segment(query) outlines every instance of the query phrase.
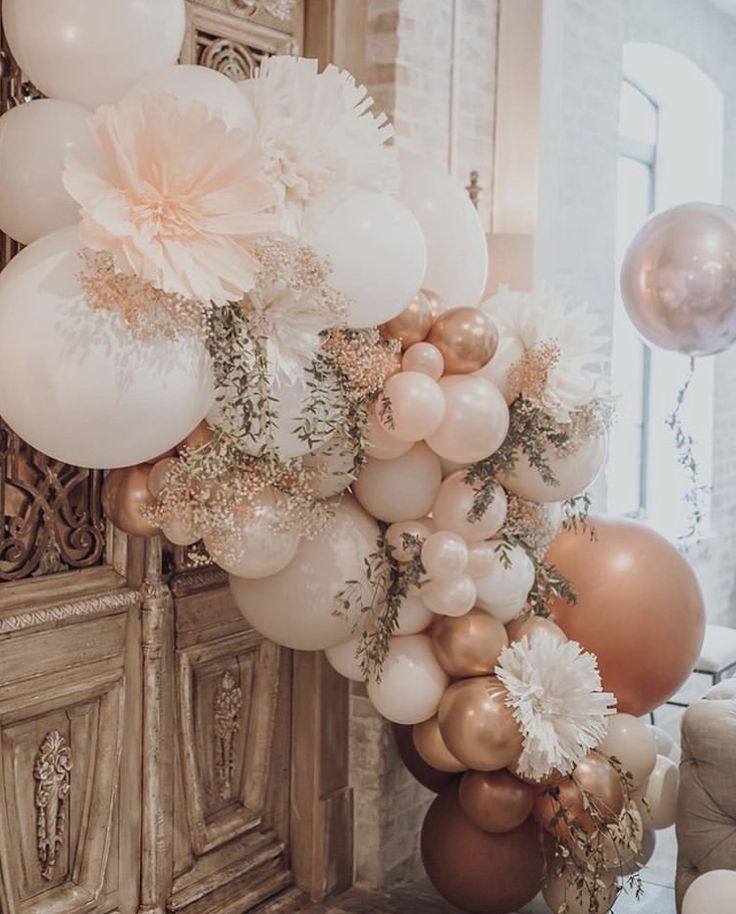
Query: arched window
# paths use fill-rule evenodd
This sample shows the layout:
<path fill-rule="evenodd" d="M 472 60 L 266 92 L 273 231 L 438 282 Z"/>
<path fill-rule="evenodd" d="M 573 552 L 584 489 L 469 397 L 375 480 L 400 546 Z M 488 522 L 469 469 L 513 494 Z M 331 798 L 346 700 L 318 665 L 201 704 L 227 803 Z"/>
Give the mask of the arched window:
<path fill-rule="evenodd" d="M 617 272 L 629 243 L 650 213 L 690 201 L 722 202 L 723 96 L 713 81 L 689 59 L 660 45 L 633 43 L 625 46 L 620 94 L 617 218 Z M 618 420 L 611 435 L 611 451 L 607 477 L 609 512 L 642 518 L 673 540 L 689 529 L 689 507 L 685 499 L 690 485 L 686 471 L 679 464 L 672 431 L 665 424 L 689 369 L 687 357 L 648 348 L 641 340 L 627 316 L 621 302 L 617 300 L 614 318 L 612 373 L 614 390 L 621 396 L 617 404 Z M 700 359 L 682 417 L 689 431 L 695 438 L 701 485 L 711 484 L 713 421 L 713 359 Z"/>

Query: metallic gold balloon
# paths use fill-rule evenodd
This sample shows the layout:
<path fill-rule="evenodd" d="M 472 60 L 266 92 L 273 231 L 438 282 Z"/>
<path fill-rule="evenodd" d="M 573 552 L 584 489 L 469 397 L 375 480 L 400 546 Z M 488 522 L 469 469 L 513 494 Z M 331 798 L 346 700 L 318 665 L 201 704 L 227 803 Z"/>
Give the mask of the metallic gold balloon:
<path fill-rule="evenodd" d="M 393 724 L 393 732 L 396 745 L 400 756 L 405 766 L 415 779 L 422 785 L 435 793 L 457 780 L 457 774 L 440 771 L 427 764 L 418 753 L 414 744 L 412 726 Z"/>
<path fill-rule="evenodd" d="M 495 668 L 500 650 L 509 643 L 503 625 L 489 614 L 479 609 L 474 609 L 465 615 L 460 617 L 438 616 L 431 630 L 434 651 L 439 663 L 448 674 L 454 678 L 463 678 L 490 675 Z"/>
<path fill-rule="evenodd" d="M 515 764 L 522 752 L 522 737 L 511 709 L 506 705 L 507 691 L 496 677 L 478 677 L 457 681 L 447 689 L 440 703 L 438 717 L 442 737 L 451 753 L 470 769 L 481 771 L 497 770 Z"/>
<path fill-rule="evenodd" d="M 642 524 L 624 520 L 596 517 L 591 521 L 597 535 L 594 542 L 585 531 L 561 531 L 545 557 L 570 583 L 577 597 L 575 606 L 560 599 L 552 606 L 553 618 L 569 638 L 596 655 L 604 689 L 617 695 L 617 711 L 639 717 L 661 705 L 679 689 L 689 676 L 698 658 L 704 634 L 705 616 L 703 598 L 696 576 L 682 554 L 662 536 Z"/>
<path fill-rule="evenodd" d="M 103 487 L 102 499 L 105 512 L 114 525 L 131 536 L 153 536 L 159 533 L 159 529 L 143 518 L 141 508 L 153 506 L 155 500 L 148 488 L 148 482 L 151 471 L 150 464 L 126 468 L 116 469 L 108 474 Z"/>
<path fill-rule="evenodd" d="M 526 617 L 517 619 L 507 624 L 506 629 L 508 639 L 510 643 L 520 640 L 525 636 L 531 637 L 535 633 L 541 631 L 546 631 L 558 638 L 561 642 L 567 640 L 566 636 L 560 627 L 551 620 L 540 616 L 528 616 Z"/>
<path fill-rule="evenodd" d="M 598 827 L 592 815 L 585 809 L 582 789 L 589 794 L 591 802 L 602 819 L 607 823 L 616 822 L 623 808 L 624 796 L 620 776 L 607 759 L 596 753 L 592 753 L 575 768 L 571 777 L 562 779 L 537 798 L 534 807 L 534 815 L 545 830 L 557 835 L 560 839 L 569 843 L 572 837 L 566 823 L 558 814 L 562 806 L 566 810 L 569 819 L 578 821 L 587 834 L 595 832 Z"/>
<path fill-rule="evenodd" d="M 444 309 L 444 307 L 441 297 L 435 292 L 428 289 L 423 289 L 422 291 L 429 302 L 432 313 L 432 323 L 437 319 Z"/>
<path fill-rule="evenodd" d="M 464 374 L 478 371 L 489 362 L 495 353 L 498 346 L 498 331 L 491 318 L 478 309 L 465 307 L 451 309 L 441 314 L 433 324 L 426 338 L 428 342 L 436 346 L 444 357 L 445 371 L 449 374 Z"/>
<path fill-rule="evenodd" d="M 700 203 L 689 203 L 666 211 L 650 218 L 632 241 L 623 263 L 621 274 L 621 292 L 626 309 L 633 323 L 646 340 L 656 346 L 696 356 L 715 354 L 729 347 L 736 339 L 736 213 L 726 207 Z"/>
<path fill-rule="evenodd" d="M 518 828 L 503 834 L 490 834 L 476 827 L 465 815 L 459 805 L 456 785 L 450 785 L 441 792 L 428 811 L 422 830 L 421 845 L 422 857 L 427 874 L 436 889 L 448 902 L 471 914 L 506 914 L 524 909 L 541 888 L 544 878 L 544 859 L 539 825 L 531 818 Z"/>
<path fill-rule="evenodd" d="M 204 420 L 178 445 L 177 451 L 181 452 L 185 448 L 194 450 L 210 442 L 214 436 L 214 431 L 210 425 Z"/>
<path fill-rule="evenodd" d="M 437 717 L 435 716 L 413 727 L 413 739 L 416 750 L 420 757 L 429 765 L 436 770 L 451 773 L 458 773 L 466 770 L 466 766 L 452 755 L 445 743 L 440 732 Z"/>
<path fill-rule="evenodd" d="M 490 772 L 468 771 L 461 780 L 459 790 L 459 804 L 471 822 L 486 832 L 497 833 L 508 832 L 519 826 L 529 817 L 535 802 L 536 792 L 534 787 L 518 779 L 506 770 Z"/>
<path fill-rule="evenodd" d="M 419 291 L 400 314 L 380 327 L 381 334 L 386 338 L 400 341 L 404 349 L 425 339 L 435 319 L 435 311 L 433 305 L 423 291 Z"/>

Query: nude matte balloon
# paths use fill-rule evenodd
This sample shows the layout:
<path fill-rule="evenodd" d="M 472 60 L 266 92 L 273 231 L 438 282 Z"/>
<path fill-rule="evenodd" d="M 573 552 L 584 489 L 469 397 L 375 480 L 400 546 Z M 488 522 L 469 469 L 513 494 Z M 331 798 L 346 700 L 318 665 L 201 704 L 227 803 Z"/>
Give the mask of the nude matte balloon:
<path fill-rule="evenodd" d="M 427 437 L 427 443 L 439 456 L 461 463 L 477 462 L 491 455 L 500 447 L 507 435 L 509 426 L 509 413 L 507 405 L 499 390 L 492 383 L 477 375 L 446 375 L 439 383 L 445 396 L 446 406 L 445 417 L 435 433 Z"/>
<path fill-rule="evenodd" d="M 334 519 L 325 531 L 313 539 L 302 539 L 294 558 L 283 570 L 269 577 L 254 579 L 230 577 L 230 586 L 236 605 L 248 622 L 266 637 L 284 646 L 299 650 L 322 650 L 350 640 L 354 625 L 362 621 L 361 607 L 372 599 L 372 589 L 365 577 L 364 559 L 375 551 L 379 527 L 350 496 L 345 496 L 335 503 Z M 337 596 L 350 580 L 359 582 L 356 594 L 346 618 L 333 614 Z"/>
<path fill-rule="evenodd" d="M 535 797 L 535 789 L 530 785 L 516 778 L 506 770 L 490 772 L 468 771 L 461 780 L 459 790 L 459 804 L 472 823 L 484 831 L 492 833 L 506 833 L 520 826 L 529 816 L 533 808 Z"/>
<path fill-rule="evenodd" d="M 607 450 L 607 440 L 604 436 L 585 443 L 575 454 L 559 456 L 549 448 L 545 454 L 545 459 L 556 481 L 554 485 L 544 480 L 539 471 L 530 464 L 527 457 L 521 453 L 517 453 L 517 460 L 513 472 L 499 472 L 499 480 L 505 488 L 524 499 L 535 502 L 559 502 L 580 494 L 586 490 L 596 478 L 605 462 Z"/>
<path fill-rule="evenodd" d="M 355 477 L 354 458 L 343 439 L 337 435 L 314 452 L 306 455 L 302 459 L 303 466 L 313 473 L 309 486 L 319 498 L 328 498 L 339 494 L 349 487 Z"/>
<path fill-rule="evenodd" d="M 354 495 L 360 503 L 373 517 L 390 523 L 415 519 L 427 514 L 432 507 L 441 483 L 441 469 L 438 457 L 422 442 L 416 444 L 404 455 L 392 460 L 368 460 L 353 486 Z"/>
<path fill-rule="evenodd" d="M 508 637 L 502 624 L 481 610 L 471 609 L 468 613 L 460 617 L 441 616 L 437 618 L 431 632 L 434 650 L 439 662 L 449 675 L 456 679 L 487 675 L 492 673 L 496 665 L 500 652 L 508 643 Z"/>
<path fill-rule="evenodd" d="M 698 659 L 704 634 L 705 612 L 699 583 L 687 561 L 671 543 L 648 527 L 630 521 L 596 517 L 591 520 L 597 537 L 593 542 L 587 532 L 561 531 L 545 557 L 569 580 L 577 598 L 575 606 L 559 599 L 552 607 L 554 618 L 569 638 L 597 656 L 604 689 L 616 695 L 620 712 L 641 716 L 665 702 L 688 678 Z"/>
<path fill-rule="evenodd" d="M 668 828 L 675 822 L 679 789 L 679 770 L 677 765 L 670 759 L 663 756 L 657 756 L 655 766 L 649 778 L 641 796 L 635 795 L 635 800 L 645 828 L 657 830 Z"/>
<path fill-rule="evenodd" d="M 404 455 L 412 448 L 412 442 L 400 440 L 384 429 L 373 412 L 368 415 L 368 423 L 366 431 L 366 439 L 368 443 L 364 454 L 368 457 L 377 460 L 391 460 Z"/>
<path fill-rule="evenodd" d="M 733 914 L 736 903 L 736 871 L 721 869 L 707 872 L 697 877 L 688 888 L 685 894 L 682 905 L 682 914 L 728 914 Z"/>
<path fill-rule="evenodd" d="M 415 542 L 419 540 L 419 550 L 423 543 L 433 532 L 425 521 L 412 521 L 393 522 L 386 531 L 386 541 L 392 549 L 391 556 L 399 562 L 407 562 L 416 556 Z"/>
<path fill-rule="evenodd" d="M 79 206 L 66 191 L 61 181 L 67 156 L 76 156 L 93 161 L 99 156 L 89 123 L 89 111 L 71 102 L 53 99 L 39 99 L 12 108 L 0 117 L 0 229 L 18 242 L 27 244 L 51 232 L 79 222 Z"/>
<path fill-rule="evenodd" d="M 427 375 L 420 372 L 410 371 L 403 371 L 387 379 L 379 400 L 378 421 L 388 433 L 400 439 L 413 442 L 422 440 L 435 432 L 442 421 L 445 411 L 445 398 L 439 384 Z"/>
<path fill-rule="evenodd" d="M 358 653 L 361 638 L 357 637 L 327 649 L 324 653 L 326 658 L 332 667 L 342 676 L 352 681 L 363 682 L 364 678 Z"/>
<path fill-rule="evenodd" d="M 232 532 L 225 532 L 205 538 L 205 545 L 212 559 L 231 575 L 243 578 L 264 578 L 275 574 L 285 568 L 295 556 L 300 540 L 299 534 L 293 531 L 282 531 L 278 529 L 280 506 L 276 495 L 271 489 L 265 489 L 251 500 L 247 508 L 236 516 L 236 529 Z"/>
<path fill-rule="evenodd" d="M 3 4 L 3 23 L 9 45 L 25 76 L 47 96 L 74 101 L 88 108 L 117 101 L 147 72 L 175 63 L 180 53 L 185 33 L 186 11 L 184 0 L 33 0 L 6 0 Z"/>
<path fill-rule="evenodd" d="M 41 238 L 18 254 L 0 274 L 0 339 L 4 342 L 0 368 L 0 415 L 13 430 L 40 452 L 73 465 L 105 469 L 137 465 L 157 457 L 177 444 L 203 419 L 214 399 L 212 364 L 201 340 L 193 336 L 142 338 L 132 331 L 120 314 L 89 307 L 79 283 L 81 241 L 77 227 L 70 227 Z"/>
<path fill-rule="evenodd" d="M 534 565 L 523 547 L 516 545 L 511 548 L 495 553 L 495 562 L 490 573 L 475 581 L 478 598 L 477 605 L 504 624 L 508 623 L 517 617 L 523 609 L 535 579 Z"/>
<path fill-rule="evenodd" d="M 630 773 L 634 787 L 643 784 L 649 777 L 655 766 L 657 758 L 656 740 L 644 721 L 625 713 L 619 713 L 608 717 L 608 734 L 596 750 L 604 755 L 617 758 L 624 771 Z"/>
<path fill-rule="evenodd" d="M 603 885 L 596 888 L 595 893 L 595 909 L 593 905 L 593 894 L 587 884 L 579 891 L 575 882 L 567 882 L 563 876 L 550 876 L 543 890 L 543 897 L 550 911 L 555 912 L 562 910 L 567 914 L 589 914 L 593 909 L 599 914 L 607 914 L 613 907 L 620 892 L 615 881 L 615 873 L 604 873 L 599 876 Z"/>
<path fill-rule="evenodd" d="M 398 611 L 398 624 L 393 633 L 398 636 L 403 635 L 416 634 L 425 631 L 432 623 L 435 617 L 433 613 L 429 610 L 419 596 L 407 595 L 400 603 Z"/>
<path fill-rule="evenodd" d="M 436 579 L 422 589 L 422 595 L 426 606 L 433 612 L 438 614 L 456 617 L 463 616 L 473 608 L 476 600 L 476 589 L 472 579 L 465 575 L 461 575 L 450 579 Z"/>
<path fill-rule="evenodd" d="M 440 531 L 430 536 L 424 543 L 421 553 L 422 562 L 430 578 L 439 579 L 454 578 L 464 573 L 468 560 L 468 548 L 464 540 L 458 535 L 444 531 Z"/>
<path fill-rule="evenodd" d="M 458 681 L 448 688 L 439 706 L 438 718 L 442 735 L 450 751 L 470 769 L 482 771 L 499 770 L 515 763 L 522 751 L 522 737 L 512 711 L 506 704 L 507 692 L 496 677 L 477 677 Z"/>
<path fill-rule="evenodd" d="M 442 482 L 432 508 L 433 516 L 439 530 L 455 533 L 471 545 L 492 537 L 500 530 L 506 520 L 507 504 L 506 494 L 500 485 L 495 487 L 485 510 L 477 520 L 471 520 L 470 515 L 476 500 L 477 489 L 465 482 L 466 470 L 459 470 L 448 477 Z"/>
<path fill-rule="evenodd" d="M 736 274 L 736 213 L 726 207 L 693 202 L 656 214 L 648 220 L 630 244 L 621 270 L 621 292 L 628 315 L 643 337 L 654 346 L 695 356 L 710 355 L 723 351 L 736 341 L 736 300 L 732 291 Z"/>
<path fill-rule="evenodd" d="M 414 726 L 413 733 L 414 744 L 417 751 L 427 764 L 438 770 L 453 773 L 458 773 L 466 770 L 465 766 L 451 754 L 442 737 L 439 727 L 437 716 L 431 718 Z"/>
<path fill-rule="evenodd" d="M 368 683 L 368 696 L 375 708 L 382 716 L 395 723 L 406 724 L 418 724 L 436 714 L 441 699 L 449 683 L 449 678 L 435 658 L 430 638 L 422 633 L 392 638 L 379 682 L 372 678 Z"/>
<path fill-rule="evenodd" d="M 411 346 L 404 354 L 402 361 L 402 371 L 410 371 L 421 372 L 438 381 L 442 377 L 444 370 L 444 359 L 439 349 L 431 344 L 424 342 L 418 342 Z"/>
<path fill-rule="evenodd" d="M 452 784 L 444 788 L 429 809 L 422 829 L 421 844 L 422 859 L 428 876 L 437 891 L 451 904 L 471 914 L 504 914 L 524 910 L 540 889 L 544 880 L 545 867 L 539 828 L 533 820 L 528 820 L 516 829 L 500 835 L 484 832 L 471 822 L 459 806 L 456 786 Z"/>

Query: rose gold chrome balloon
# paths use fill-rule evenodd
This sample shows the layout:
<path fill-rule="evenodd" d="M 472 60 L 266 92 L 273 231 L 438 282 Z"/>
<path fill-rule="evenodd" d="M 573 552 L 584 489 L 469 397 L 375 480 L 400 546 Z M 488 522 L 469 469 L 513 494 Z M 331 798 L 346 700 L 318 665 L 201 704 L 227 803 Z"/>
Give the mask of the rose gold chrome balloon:
<path fill-rule="evenodd" d="M 500 652 L 509 643 L 503 624 L 481 609 L 473 609 L 462 617 L 439 616 L 436 620 L 431 630 L 434 652 L 441 665 L 451 677 L 461 678 L 490 675 L 496 666 Z"/>
<path fill-rule="evenodd" d="M 142 514 L 142 509 L 153 505 L 155 500 L 148 487 L 149 478 L 152 468 L 148 464 L 112 470 L 108 475 L 103 486 L 102 502 L 106 514 L 119 529 L 133 536 L 152 536 L 158 533 L 159 529 L 147 521 Z"/>
<path fill-rule="evenodd" d="M 401 313 L 396 317 L 385 323 L 379 328 L 383 338 L 399 340 L 405 349 L 416 343 L 424 340 L 428 333 L 436 316 L 435 308 L 433 304 L 424 292 L 420 290 Z"/>
<path fill-rule="evenodd" d="M 480 370 L 491 360 L 498 346 L 498 331 L 492 320 L 483 312 L 478 309 L 465 307 L 451 309 L 442 313 L 432 326 L 426 340 L 435 346 L 441 353 L 444 358 L 446 374 L 467 374 Z"/>
<path fill-rule="evenodd" d="M 437 715 L 413 727 L 413 737 L 414 745 L 418 754 L 428 765 L 437 770 L 450 773 L 458 773 L 466 770 L 466 766 L 451 754 L 446 745 L 439 729 Z"/>
<path fill-rule="evenodd" d="M 621 292 L 626 309 L 633 323 L 644 338 L 653 345 L 695 356 L 715 354 L 729 347 L 736 339 L 736 213 L 726 207 L 700 203 L 691 203 L 676 207 L 654 216 L 643 226 L 630 245 L 621 271 Z"/>

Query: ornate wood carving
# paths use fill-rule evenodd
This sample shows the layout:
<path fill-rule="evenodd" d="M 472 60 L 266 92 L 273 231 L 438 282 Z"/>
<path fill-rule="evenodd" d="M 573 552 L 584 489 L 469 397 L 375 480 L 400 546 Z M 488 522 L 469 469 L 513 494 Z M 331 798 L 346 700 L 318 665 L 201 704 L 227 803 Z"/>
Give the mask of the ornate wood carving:
<path fill-rule="evenodd" d="M 220 796 L 224 801 L 231 796 L 233 771 L 235 763 L 235 750 L 234 739 L 241 726 L 241 711 L 243 703 L 243 694 L 230 670 L 223 673 L 215 693 L 214 704 L 215 767 L 217 779 L 220 787 Z"/>
<path fill-rule="evenodd" d="M 52 880 L 58 854 L 65 836 L 66 810 L 66 802 L 71 786 L 71 771 L 72 763 L 71 750 L 62 734 L 56 729 L 47 734 L 40 748 L 34 767 L 34 777 L 36 781 L 35 803 L 37 812 L 37 847 L 42 876 L 47 880 Z"/>

